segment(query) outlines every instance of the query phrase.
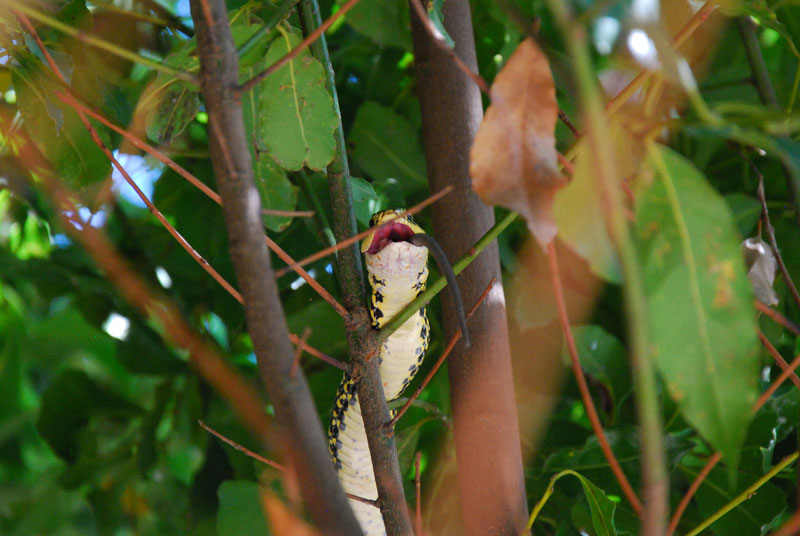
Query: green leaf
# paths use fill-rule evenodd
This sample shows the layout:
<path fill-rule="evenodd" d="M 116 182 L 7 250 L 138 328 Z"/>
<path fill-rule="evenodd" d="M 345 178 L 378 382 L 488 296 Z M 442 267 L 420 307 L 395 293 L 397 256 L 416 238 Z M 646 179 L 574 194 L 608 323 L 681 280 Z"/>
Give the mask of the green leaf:
<path fill-rule="evenodd" d="M 290 211 L 295 209 L 297 200 L 297 187 L 290 182 L 284 170 L 279 166 L 266 154 L 260 154 L 257 160 L 255 170 L 255 180 L 261 199 L 262 207 L 266 209 L 285 210 Z M 269 229 L 275 231 L 283 231 L 292 221 L 292 216 L 279 216 L 264 214 L 262 218 L 264 225 Z"/>
<path fill-rule="evenodd" d="M 590 511 L 593 528 L 598 536 L 609 536 L 617 534 L 614 524 L 614 516 L 616 504 L 607 497 L 605 492 L 579 473 L 569 469 L 558 473 L 552 477 L 544 496 L 534 508 L 527 528 L 531 527 L 541 508 L 553 492 L 555 484 L 561 477 L 569 475 L 576 477 L 580 482 Z"/>
<path fill-rule="evenodd" d="M 259 87 L 261 113 L 260 134 L 266 145 L 267 151 L 280 166 L 287 170 L 299 170 L 304 166 L 318 170 L 323 168 L 333 159 L 335 147 L 334 132 L 338 125 L 339 119 L 333 105 L 332 97 L 325 87 L 326 76 L 322 64 L 307 51 L 303 51 L 297 58 L 289 62 L 268 77 Z M 271 65 L 302 41 L 299 31 L 288 32 L 279 27 L 281 34 L 270 46 L 265 58 L 266 64 Z"/>
<path fill-rule="evenodd" d="M 110 162 L 99 147 L 95 144 L 76 112 L 52 94 L 59 89 L 57 84 L 41 70 L 41 64 L 31 55 L 18 53 L 15 57 L 20 65 L 12 70 L 12 83 L 16 93 L 17 105 L 25 125 L 34 143 L 51 163 L 56 173 L 69 180 L 73 187 L 82 187 L 106 178 L 110 171 Z M 108 136 L 105 128 L 100 125 L 93 123 L 102 141 L 108 146 Z"/>
<path fill-rule="evenodd" d="M 345 17 L 348 23 L 360 33 L 381 45 L 399 47 L 407 50 L 411 50 L 410 18 L 408 4 L 405 0 L 382 0 L 378 1 L 359 2 Z M 338 5 L 344 4 L 343 0 L 338 0 Z"/>
<path fill-rule="evenodd" d="M 219 510 L 217 518 L 217 529 L 219 536 L 266 536 L 270 534 L 261 503 L 259 484 L 255 482 L 240 480 L 229 480 L 222 483 L 218 489 L 219 505 Z"/>
<path fill-rule="evenodd" d="M 382 180 L 392 177 L 397 178 L 407 189 L 409 185 L 426 186 L 426 171 L 424 154 L 418 139 L 417 133 L 408 121 L 391 109 L 374 102 L 367 101 L 359 107 L 348 137 L 348 144 L 351 148 L 351 155 L 354 162 L 376 180 Z"/>
<path fill-rule="evenodd" d="M 139 113 L 143 114 L 146 131 L 149 138 L 160 144 L 168 143 L 184 129 L 194 118 L 200 109 L 199 90 L 196 86 L 171 75 L 159 72 L 145 90 L 140 100 L 138 108 Z M 196 47 L 193 39 L 178 47 L 176 51 L 165 58 L 164 63 L 169 66 L 185 70 L 196 69 L 199 60 L 193 55 Z"/>
<path fill-rule="evenodd" d="M 745 237 L 751 236 L 761 215 L 762 209 L 760 202 L 753 197 L 737 192 L 725 195 L 725 200 L 734 216 L 735 222 L 740 234 Z"/>
<path fill-rule="evenodd" d="M 573 328 L 573 332 L 581 364 L 585 372 L 604 385 L 610 396 L 615 412 L 618 412 L 620 403 L 631 392 L 632 387 L 626 352 L 619 340 L 599 326 L 591 325 Z"/>
<path fill-rule="evenodd" d="M 603 211 L 601 190 L 593 168 L 594 159 L 588 146 L 583 148 L 578 155 L 572 179 L 568 185 L 556 193 L 553 210 L 559 231 L 559 237 L 572 247 L 578 254 L 587 260 L 592 271 L 607 281 L 613 283 L 620 284 L 622 280 L 619 262 L 605 226 L 605 216 Z"/>
<path fill-rule="evenodd" d="M 669 392 L 679 405 L 684 416 L 713 447 L 721 452 L 732 468 L 736 467 L 757 391 L 758 368 L 756 331 L 752 292 L 746 278 L 736 230 L 730 211 L 721 196 L 709 186 L 702 175 L 692 164 L 676 153 L 663 147 L 651 150 L 649 163 L 656 175 L 652 182 L 637 193 L 637 236 L 645 290 L 649 302 L 650 334 L 656 364 L 663 375 Z"/>
<path fill-rule="evenodd" d="M 716 534 L 722 536 L 742 536 L 763 535 L 768 531 L 772 523 L 786 508 L 786 495 L 780 488 L 770 482 L 766 482 L 746 500 L 711 525 L 710 529 Z M 731 489 L 726 469 L 717 466 L 711 472 L 696 493 L 696 500 L 704 517 L 709 517 L 732 500 L 751 484 L 757 477 L 739 478 L 738 487 Z M 685 469 L 690 479 L 694 479 L 699 471 Z"/>
<path fill-rule="evenodd" d="M 58 375 L 42 396 L 40 411 L 36 426 L 42 436 L 56 453 L 63 458 L 69 460 L 76 460 L 79 434 L 92 416 L 99 415 L 117 419 L 127 419 L 140 414 L 142 409 L 120 396 L 106 387 L 94 381 L 85 372 L 74 370 L 67 370 Z"/>
<path fill-rule="evenodd" d="M 371 183 L 363 179 L 356 177 L 351 177 L 350 182 L 353 201 L 357 222 L 367 228 L 371 215 L 377 211 L 377 205 L 379 197 Z"/>

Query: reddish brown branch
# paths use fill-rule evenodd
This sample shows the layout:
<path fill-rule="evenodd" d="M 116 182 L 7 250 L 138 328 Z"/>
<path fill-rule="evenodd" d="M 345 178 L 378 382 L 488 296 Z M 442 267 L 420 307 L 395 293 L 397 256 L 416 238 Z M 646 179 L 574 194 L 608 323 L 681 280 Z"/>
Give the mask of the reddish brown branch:
<path fill-rule="evenodd" d="M 342 362 L 316 349 L 309 345 L 299 337 L 297 335 L 290 333 L 289 337 L 292 343 L 296 345 L 301 349 L 305 351 L 310 355 L 319 359 L 324 362 L 329 364 L 346 372 L 351 373 L 352 371 L 350 364 Z"/>
<path fill-rule="evenodd" d="M 305 349 L 307 340 L 311 333 L 311 327 L 306 327 L 302 335 L 299 340 L 296 344 L 296 348 L 294 357 L 292 365 L 290 371 L 290 376 L 293 377 L 295 376 L 304 350 Z"/>
<path fill-rule="evenodd" d="M 339 8 L 339 10 L 326 20 L 294 48 L 263 71 L 257 74 L 237 88 L 236 97 L 240 98 L 241 94 L 251 89 L 257 85 L 265 78 L 298 56 L 301 52 L 307 48 L 321 36 L 333 23 L 345 14 L 357 4 L 360 0 L 349 0 Z"/>
<path fill-rule="evenodd" d="M 294 262 L 288 266 L 276 271 L 276 277 L 280 277 L 303 266 L 332 254 L 357 242 L 377 229 L 373 228 L 361 232 L 342 241 L 332 246 L 317 252 L 305 258 L 298 262 Z M 382 223 L 377 228 L 390 224 L 395 219 L 404 217 L 407 215 L 414 215 L 442 198 L 454 189 L 449 186 L 430 196 L 423 201 L 412 207 L 401 214 Z"/>
<path fill-rule="evenodd" d="M 222 441 L 226 443 L 235 449 L 243 453 L 249 457 L 275 468 L 283 472 L 287 472 L 287 468 L 280 464 L 274 461 L 260 455 L 252 451 L 240 444 L 228 438 L 209 426 L 203 420 L 197 420 L 198 424 L 207 431 Z"/>
<path fill-rule="evenodd" d="M 800 327 L 780 313 L 774 310 L 757 300 L 755 300 L 755 305 L 758 310 L 768 316 L 781 325 L 796 335 L 800 337 Z"/>
<path fill-rule="evenodd" d="M 564 335 L 572 365 L 572 369 L 588 416 L 603 453 L 623 492 L 637 514 L 641 516 L 643 512 L 642 504 L 634 492 L 615 456 L 606 437 L 596 409 L 585 377 L 579 359 L 577 349 L 570 326 L 554 241 L 547 245 L 547 251 L 552 285 L 555 295 L 562 331 Z"/>
<path fill-rule="evenodd" d="M 800 378 L 794 373 L 789 365 L 781 355 L 775 348 L 763 333 L 759 330 L 757 335 L 764 346 L 782 370 L 790 375 L 791 381 L 800 389 Z"/>
<path fill-rule="evenodd" d="M 450 354 L 457 343 L 461 339 L 462 335 L 460 327 L 457 332 L 453 335 L 439 358 L 432 368 L 418 387 L 387 425 L 388 433 L 392 433 L 397 422 L 404 414 L 430 382 L 436 373 Z M 482 294 L 467 314 L 467 320 L 471 317 L 488 295 L 497 279 L 493 277 Z"/>

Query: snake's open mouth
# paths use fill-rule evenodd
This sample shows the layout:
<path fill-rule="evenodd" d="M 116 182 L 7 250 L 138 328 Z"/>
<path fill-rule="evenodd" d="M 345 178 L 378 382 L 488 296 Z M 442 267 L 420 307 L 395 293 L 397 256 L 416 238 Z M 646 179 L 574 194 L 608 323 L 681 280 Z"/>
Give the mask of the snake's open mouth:
<path fill-rule="evenodd" d="M 390 243 L 407 241 L 416 233 L 408 226 L 398 222 L 392 222 L 377 228 L 373 235 L 372 241 L 366 253 L 374 255 L 379 252 Z"/>

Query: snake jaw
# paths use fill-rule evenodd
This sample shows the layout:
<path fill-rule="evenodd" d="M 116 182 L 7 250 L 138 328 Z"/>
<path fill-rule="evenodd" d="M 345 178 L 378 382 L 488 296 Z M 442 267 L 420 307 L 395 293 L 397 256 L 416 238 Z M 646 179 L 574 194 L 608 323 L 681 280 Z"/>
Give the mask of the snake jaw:
<path fill-rule="evenodd" d="M 373 255 L 378 253 L 388 245 L 395 242 L 406 242 L 416 233 L 411 227 L 403 223 L 394 221 L 381 226 L 376 229 L 371 236 L 371 240 L 364 242 L 368 245 L 363 252 Z"/>

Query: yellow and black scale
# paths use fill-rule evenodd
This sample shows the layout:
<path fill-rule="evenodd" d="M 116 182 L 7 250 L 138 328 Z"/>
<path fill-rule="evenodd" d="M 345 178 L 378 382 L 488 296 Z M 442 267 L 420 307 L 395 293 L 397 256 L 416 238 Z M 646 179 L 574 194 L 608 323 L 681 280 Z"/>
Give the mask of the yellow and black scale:
<path fill-rule="evenodd" d="M 371 217 L 370 226 L 375 227 L 394 217 L 392 222 L 379 228 L 365 238 L 362 247 L 366 262 L 369 283 L 371 287 L 370 310 L 373 328 L 380 329 L 425 289 L 428 275 L 427 261 L 429 248 L 412 244 L 407 240 L 413 235 L 424 232 L 409 216 L 398 218 L 404 211 L 397 209 L 379 212 Z M 373 501 L 378 498 L 369 451 L 354 380 L 346 373 L 339 387 L 333 408 L 329 434 L 329 449 L 345 492 Z M 390 401 L 398 398 L 417 372 L 428 348 L 429 336 L 429 322 L 424 306 L 383 342 L 379 357 L 380 373 L 386 398 Z M 380 536 L 386 534 L 379 508 L 351 499 L 351 504 L 366 536 Z"/>

